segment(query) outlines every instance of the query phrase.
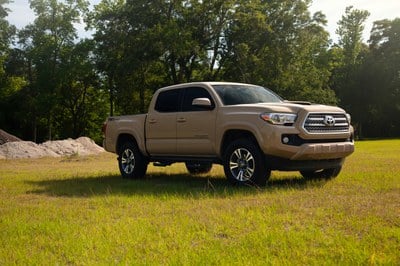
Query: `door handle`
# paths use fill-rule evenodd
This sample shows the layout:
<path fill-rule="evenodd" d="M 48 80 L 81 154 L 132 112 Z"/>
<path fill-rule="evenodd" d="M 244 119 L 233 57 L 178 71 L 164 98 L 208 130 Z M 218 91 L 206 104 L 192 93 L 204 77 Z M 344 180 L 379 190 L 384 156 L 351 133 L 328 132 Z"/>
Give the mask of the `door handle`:
<path fill-rule="evenodd" d="M 149 119 L 148 123 L 149 122 L 151 124 L 153 124 L 157 122 L 157 120 L 155 119 Z"/>
<path fill-rule="evenodd" d="M 186 122 L 186 119 L 184 118 L 179 118 L 178 117 L 177 122 L 180 123 Z"/>

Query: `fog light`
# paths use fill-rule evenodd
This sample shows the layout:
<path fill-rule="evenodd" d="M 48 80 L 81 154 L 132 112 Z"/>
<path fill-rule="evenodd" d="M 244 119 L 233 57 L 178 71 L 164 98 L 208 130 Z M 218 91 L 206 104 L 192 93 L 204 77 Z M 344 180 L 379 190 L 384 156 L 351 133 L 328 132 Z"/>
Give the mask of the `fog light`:
<path fill-rule="evenodd" d="M 287 144 L 289 142 L 289 138 L 287 137 L 283 137 L 283 139 L 282 140 L 284 144 Z"/>

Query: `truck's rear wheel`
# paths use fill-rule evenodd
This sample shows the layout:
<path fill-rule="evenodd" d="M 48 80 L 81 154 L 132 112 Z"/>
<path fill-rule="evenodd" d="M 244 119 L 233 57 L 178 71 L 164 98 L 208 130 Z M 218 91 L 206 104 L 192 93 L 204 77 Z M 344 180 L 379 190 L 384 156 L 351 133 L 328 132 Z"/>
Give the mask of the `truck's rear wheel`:
<path fill-rule="evenodd" d="M 186 162 L 185 164 L 187 169 L 190 174 L 203 174 L 207 173 L 211 170 L 212 166 L 212 163 L 192 162 Z"/>
<path fill-rule="evenodd" d="M 339 167 L 327 169 L 314 170 L 308 171 L 300 171 L 301 175 L 306 179 L 312 180 L 313 179 L 330 179 L 334 178 L 338 176 L 340 172 L 342 167 L 340 165 Z"/>
<path fill-rule="evenodd" d="M 118 161 L 121 174 L 123 178 L 140 178 L 144 176 L 146 172 L 148 164 L 147 160 L 141 153 L 136 144 L 130 141 L 123 143 L 119 151 Z"/>
<path fill-rule="evenodd" d="M 261 151 L 253 142 L 247 139 L 240 139 L 231 143 L 226 150 L 224 158 L 224 171 L 227 178 L 232 184 L 249 185 L 265 186 L 270 176 L 270 169 L 267 167 L 264 154 Z"/>

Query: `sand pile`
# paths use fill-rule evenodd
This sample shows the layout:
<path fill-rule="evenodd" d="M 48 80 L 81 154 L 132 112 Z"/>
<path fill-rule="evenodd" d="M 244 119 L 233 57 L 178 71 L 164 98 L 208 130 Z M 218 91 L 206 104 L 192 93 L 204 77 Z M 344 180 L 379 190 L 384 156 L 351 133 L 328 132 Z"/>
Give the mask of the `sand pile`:
<path fill-rule="evenodd" d="M 27 141 L 6 142 L 0 146 L 0 159 L 34 158 L 47 157 L 58 157 L 74 155 L 88 155 L 100 153 L 104 151 L 104 149 L 96 144 L 94 141 L 87 137 L 81 137 L 77 139 L 72 139 L 53 141 L 48 141 L 41 144 L 37 144 L 33 142 Z"/>
<path fill-rule="evenodd" d="M 1 129 L 0 130 L 0 145 L 1 145 L 8 142 L 20 141 L 22 140 L 17 137 L 8 133 Z"/>

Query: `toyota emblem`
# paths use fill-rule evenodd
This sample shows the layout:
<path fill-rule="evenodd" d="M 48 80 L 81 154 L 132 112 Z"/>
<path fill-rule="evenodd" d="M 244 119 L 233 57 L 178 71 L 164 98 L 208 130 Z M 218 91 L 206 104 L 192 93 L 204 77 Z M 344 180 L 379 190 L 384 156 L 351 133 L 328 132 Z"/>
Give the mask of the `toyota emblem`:
<path fill-rule="evenodd" d="M 324 119 L 324 123 L 325 125 L 330 127 L 335 125 L 335 119 L 334 117 L 330 115 L 326 115 Z"/>

